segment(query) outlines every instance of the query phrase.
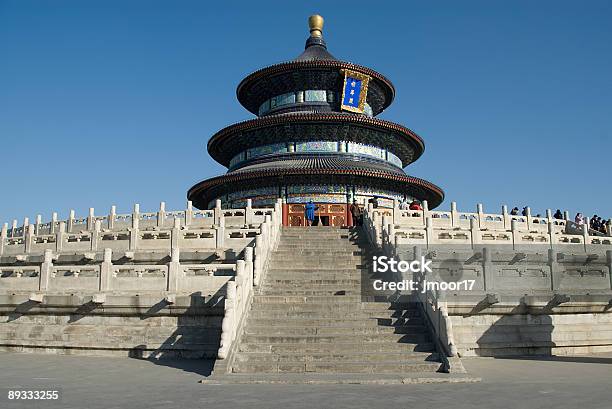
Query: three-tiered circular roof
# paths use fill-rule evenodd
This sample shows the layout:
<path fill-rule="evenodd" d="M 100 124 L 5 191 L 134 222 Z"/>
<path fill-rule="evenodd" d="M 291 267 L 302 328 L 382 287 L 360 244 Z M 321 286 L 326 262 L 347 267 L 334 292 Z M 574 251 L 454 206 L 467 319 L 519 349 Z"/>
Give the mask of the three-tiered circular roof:
<path fill-rule="evenodd" d="M 425 180 L 406 175 L 399 167 L 381 158 L 376 159 L 344 150 L 333 152 L 278 152 L 250 157 L 244 153 L 259 147 L 315 141 L 330 141 L 354 143 L 360 146 L 372 146 L 394 155 L 404 167 L 416 160 L 424 153 L 424 142 L 416 133 L 401 125 L 373 117 L 391 105 L 395 95 L 394 86 L 385 76 L 369 68 L 336 59 L 328 50 L 321 34 L 323 19 L 319 16 L 313 16 L 309 19 L 311 36 L 307 40 L 304 52 L 295 59 L 258 70 L 244 78 L 237 87 L 237 98 L 246 109 L 260 117 L 229 126 L 216 133 L 208 142 L 208 152 L 218 162 L 228 168 L 235 157 L 243 157 L 242 162 L 233 165 L 228 173 L 198 183 L 189 190 L 188 197 L 196 207 L 205 208 L 215 199 L 234 192 L 262 187 L 300 185 L 352 185 L 392 191 L 428 201 L 431 208 L 438 206 L 445 196 L 441 188 Z M 366 102 L 371 110 L 371 116 L 341 111 L 339 102 L 330 93 L 342 93 L 346 69 L 369 77 Z M 260 108 L 270 100 L 285 95 L 295 96 L 296 101 L 282 108 L 260 113 Z M 328 95 L 325 101 L 297 101 L 297 94 L 321 89 Z"/>

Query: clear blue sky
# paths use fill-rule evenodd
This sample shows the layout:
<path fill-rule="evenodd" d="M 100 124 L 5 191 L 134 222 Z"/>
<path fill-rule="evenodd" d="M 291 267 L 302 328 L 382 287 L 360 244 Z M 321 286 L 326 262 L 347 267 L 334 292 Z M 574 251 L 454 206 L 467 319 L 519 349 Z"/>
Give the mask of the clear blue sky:
<path fill-rule="evenodd" d="M 436 1 L 360 2 L 228 1 L 0 0 L 0 222 L 42 213 L 46 219 L 54 209 L 64 218 L 71 207 L 85 215 L 89 206 L 104 214 L 115 203 L 120 212 L 129 212 L 134 201 L 144 209 L 155 209 L 163 199 L 169 208 L 183 208 L 187 189 L 199 180 L 222 173 L 225 169 L 210 159 L 204 146 L 211 135 L 224 126 L 253 117 L 235 99 L 235 86 L 248 73 L 274 63 L 295 58 L 302 50 L 308 33 L 306 19 L 312 13 L 322 14 L 326 20 L 324 33 L 329 49 L 338 58 L 369 66 L 389 77 L 397 88 L 396 102 L 379 117 L 406 125 L 424 137 L 427 152 L 405 171 L 432 181 L 446 190 L 445 208 L 455 199 L 461 209 L 472 209 L 481 201 L 487 211 L 497 211 L 500 205 L 530 205 L 536 214 L 549 207 L 612 216 L 611 162 L 612 137 L 612 1 Z"/>

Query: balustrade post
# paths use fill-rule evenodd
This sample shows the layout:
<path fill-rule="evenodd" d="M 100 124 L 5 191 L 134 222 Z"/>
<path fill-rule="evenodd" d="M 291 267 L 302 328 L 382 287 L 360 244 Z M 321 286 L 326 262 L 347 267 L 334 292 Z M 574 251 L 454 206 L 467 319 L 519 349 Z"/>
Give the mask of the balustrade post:
<path fill-rule="evenodd" d="M 533 223 L 530 207 L 526 207 L 526 211 L 527 217 L 526 215 L 527 225 L 527 229 L 530 230 L 531 230 Z"/>
<path fill-rule="evenodd" d="M 503 205 L 502 208 L 502 215 L 504 227 L 505 230 L 507 230 L 511 228 L 511 219 L 509 214 L 507 205 Z"/>
<path fill-rule="evenodd" d="M 107 223 L 107 227 L 112 230 L 113 229 L 114 229 L 116 217 L 116 206 L 114 205 L 112 205 L 108 217 Z"/>
<path fill-rule="evenodd" d="M 252 224 L 253 222 L 253 214 L 252 203 L 252 199 L 247 199 L 247 201 L 245 211 L 245 225 L 248 226 Z"/>
<path fill-rule="evenodd" d="M 11 237 L 16 237 L 17 224 L 18 224 L 17 220 L 15 219 L 13 219 L 12 224 L 11 233 Z"/>
<path fill-rule="evenodd" d="M 24 252 L 27 254 L 31 252 L 32 243 L 34 239 L 35 231 L 35 226 L 33 225 L 28 225 L 26 229 L 25 225 L 24 228 L 26 231 L 24 242 Z"/>
<path fill-rule="evenodd" d="M 57 212 L 53 212 L 52 214 L 50 227 L 49 234 L 55 234 L 57 229 L 58 215 L 58 213 Z"/>
<path fill-rule="evenodd" d="M 44 252 L 44 258 L 40 268 L 39 291 L 47 291 L 49 286 L 49 280 L 52 272 L 53 266 L 53 251 L 47 248 Z"/>
<path fill-rule="evenodd" d="M 222 214 L 222 203 L 220 199 L 216 199 L 215 203 L 214 216 L 214 222 L 217 226 L 219 224 Z"/>
<path fill-rule="evenodd" d="M 166 218 L 165 202 L 160 202 L 160 205 L 159 210 L 157 214 L 157 225 L 158 227 L 162 227 L 164 225 Z"/>
<path fill-rule="evenodd" d="M 426 243 L 427 248 L 434 244 L 435 239 L 434 236 L 432 217 L 427 217 L 425 220 Z"/>
<path fill-rule="evenodd" d="M 226 289 L 226 296 L 224 309 L 225 311 L 224 317 L 222 323 L 222 329 L 220 345 L 218 353 L 218 358 L 223 359 L 227 358 L 233 338 L 234 319 L 236 294 L 236 283 L 233 281 L 228 281 Z"/>
<path fill-rule="evenodd" d="M 470 219 L 470 225 L 471 239 L 472 249 L 476 245 L 482 244 L 481 231 L 479 225 L 479 224 L 475 219 L 471 218 Z"/>
<path fill-rule="evenodd" d="M 559 267 L 559 263 L 558 263 L 555 250 L 552 248 L 548 250 L 548 263 L 550 271 L 550 287 L 551 291 L 555 292 L 559 289 L 560 285 L 561 271 Z"/>
<path fill-rule="evenodd" d="M 216 248 L 218 249 L 222 249 L 224 248 L 225 236 L 225 218 L 223 215 L 219 218 L 218 223 L 216 229 Z"/>
<path fill-rule="evenodd" d="M 87 230 L 91 232 L 95 227 L 95 213 L 94 208 L 89 208 L 89 213 L 86 221 L 87 225 Z"/>
<path fill-rule="evenodd" d="M 62 251 L 66 234 L 66 224 L 64 221 L 60 221 L 58 230 L 56 233 L 56 250 L 58 253 Z"/>
<path fill-rule="evenodd" d="M 588 219 L 582 227 L 582 234 L 584 243 L 584 247 L 585 251 L 587 251 L 587 247 L 589 243 L 590 238 L 589 235 L 589 226 Z"/>
<path fill-rule="evenodd" d="M 75 212 L 72 208 L 69 212 L 69 216 L 67 222 L 67 227 L 66 225 L 67 231 L 68 232 L 72 232 L 73 230 L 74 221 L 75 217 Z"/>
<path fill-rule="evenodd" d="M 104 248 L 104 253 L 103 260 L 100 266 L 100 275 L 99 290 L 102 292 L 111 290 L 111 281 L 113 274 L 112 253 L 112 249 L 108 248 Z"/>
<path fill-rule="evenodd" d="M 168 279 L 167 288 L 168 292 L 175 293 L 179 291 L 180 287 L 180 279 L 182 276 L 182 269 L 180 263 L 180 248 L 171 248 L 171 260 L 168 266 Z"/>
<path fill-rule="evenodd" d="M 485 224 L 484 216 L 483 205 L 480 203 L 478 203 L 477 206 L 478 226 L 479 228 L 483 228 Z"/>
<path fill-rule="evenodd" d="M 193 214 L 193 205 L 191 200 L 187 201 L 187 207 L 185 211 L 185 225 L 187 229 L 192 224 Z"/>
<path fill-rule="evenodd" d="M 422 203 L 422 209 L 423 207 L 422 216 L 422 224 L 425 224 L 425 220 L 426 218 L 431 216 L 428 202 L 427 200 L 423 200 Z"/>
<path fill-rule="evenodd" d="M 0 256 L 2 256 L 4 252 L 4 247 L 5 247 L 8 235 L 8 223 L 3 223 L 2 228 L 0 234 Z"/>
<path fill-rule="evenodd" d="M 29 223 L 29 218 L 27 217 L 24 218 L 22 233 L 22 236 L 25 238 L 27 234 L 28 228 L 30 224 Z"/>
<path fill-rule="evenodd" d="M 246 264 L 247 272 L 249 275 L 249 281 L 254 285 L 255 285 L 254 280 L 254 275 L 253 254 L 253 248 L 251 247 L 246 247 L 244 250 L 244 257 Z"/>
<path fill-rule="evenodd" d="M 133 251 L 138 248 L 139 240 L 139 231 L 140 211 L 140 207 L 137 202 L 134 206 L 132 214 L 132 226 L 130 230 L 130 239 L 129 250 Z"/>
<path fill-rule="evenodd" d="M 401 217 L 401 212 L 399 206 L 399 202 L 395 197 L 393 200 L 393 205 L 392 212 L 393 223 L 398 224 L 400 223 Z"/>
<path fill-rule="evenodd" d="M 97 251 L 99 247 L 99 244 L 101 240 L 101 222 L 100 220 L 96 220 L 94 224 L 94 227 L 92 232 L 91 233 L 91 250 L 93 251 Z"/>
<path fill-rule="evenodd" d="M 263 243 L 263 239 L 261 235 L 257 235 L 255 239 L 254 258 L 254 284 L 259 285 L 262 274 L 263 264 L 262 260 L 263 256 L 263 250 L 262 252 Z"/>
<path fill-rule="evenodd" d="M 452 227 L 458 227 L 459 225 L 459 217 L 457 209 L 457 203 L 453 201 L 452 203 L 451 201 L 451 223 Z"/>
<path fill-rule="evenodd" d="M 42 215 L 38 214 L 36 217 L 35 226 L 35 235 L 39 235 L 40 233 L 41 226 L 42 222 Z"/>
<path fill-rule="evenodd" d="M 180 248 L 181 230 L 181 221 L 179 218 L 175 218 L 174 221 L 173 227 L 171 231 L 171 250 Z"/>
<path fill-rule="evenodd" d="M 236 265 L 236 276 L 235 280 L 237 285 L 237 287 L 242 288 L 242 287 L 247 284 L 245 282 L 247 278 L 246 277 L 245 261 L 243 260 L 237 260 Z"/>

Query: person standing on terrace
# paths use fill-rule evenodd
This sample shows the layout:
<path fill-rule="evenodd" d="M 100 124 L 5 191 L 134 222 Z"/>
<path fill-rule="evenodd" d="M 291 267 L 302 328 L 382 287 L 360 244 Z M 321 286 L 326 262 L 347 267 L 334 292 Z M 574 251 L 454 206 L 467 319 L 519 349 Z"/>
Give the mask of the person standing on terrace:
<path fill-rule="evenodd" d="M 312 226 L 312 224 L 315 218 L 315 213 L 316 207 L 312 201 L 311 199 L 305 206 L 305 215 L 307 223 L 308 226 Z"/>

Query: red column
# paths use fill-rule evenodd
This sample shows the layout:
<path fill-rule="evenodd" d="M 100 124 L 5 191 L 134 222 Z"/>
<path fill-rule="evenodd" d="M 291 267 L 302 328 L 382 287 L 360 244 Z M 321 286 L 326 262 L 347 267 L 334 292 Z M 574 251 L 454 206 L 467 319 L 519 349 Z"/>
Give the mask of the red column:
<path fill-rule="evenodd" d="M 282 224 L 283 226 L 287 226 L 289 225 L 288 218 L 288 205 L 287 203 L 283 203 L 282 206 Z"/>

